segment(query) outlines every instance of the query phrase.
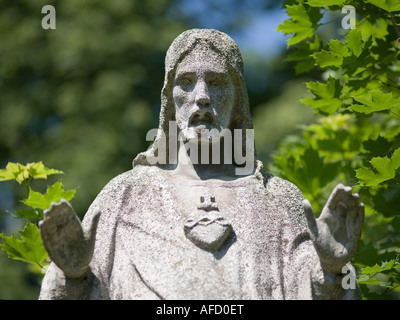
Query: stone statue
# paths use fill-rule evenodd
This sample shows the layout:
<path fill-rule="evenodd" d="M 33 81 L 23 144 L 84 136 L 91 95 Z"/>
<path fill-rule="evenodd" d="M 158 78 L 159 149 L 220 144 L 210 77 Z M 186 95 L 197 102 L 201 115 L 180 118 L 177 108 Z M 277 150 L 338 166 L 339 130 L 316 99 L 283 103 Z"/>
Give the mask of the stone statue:
<path fill-rule="evenodd" d="M 46 211 L 40 228 L 44 244 L 52 260 L 42 283 L 40 299 L 356 299 L 360 298 L 359 287 L 347 288 L 343 287 L 344 267 L 354 278 L 354 269 L 349 262 L 354 254 L 360 238 L 365 209 L 350 187 L 339 185 L 334 189 L 319 218 L 315 219 L 310 204 L 292 183 L 266 173 L 256 154 L 251 137 L 252 125 L 240 51 L 234 41 L 224 33 L 215 30 L 193 29 L 183 33 L 176 38 L 167 52 L 165 64 L 165 80 L 161 95 L 160 123 L 152 146 L 133 160 L 133 169 L 118 176 L 109 182 L 93 202 L 81 223 L 68 202 L 62 201 Z M 223 133 L 235 132 L 234 139 Z M 245 153 L 247 161 L 240 158 Z"/>

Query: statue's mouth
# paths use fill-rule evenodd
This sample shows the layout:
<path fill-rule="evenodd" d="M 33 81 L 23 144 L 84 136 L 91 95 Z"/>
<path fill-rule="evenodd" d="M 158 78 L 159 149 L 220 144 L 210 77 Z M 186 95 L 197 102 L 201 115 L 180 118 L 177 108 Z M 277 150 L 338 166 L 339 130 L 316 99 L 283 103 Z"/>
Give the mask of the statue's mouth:
<path fill-rule="evenodd" d="M 197 112 L 192 115 L 189 120 L 189 126 L 197 127 L 200 126 L 204 126 L 207 128 L 213 125 L 214 123 L 214 118 L 212 114 L 210 112 L 206 111 L 207 112 Z"/>

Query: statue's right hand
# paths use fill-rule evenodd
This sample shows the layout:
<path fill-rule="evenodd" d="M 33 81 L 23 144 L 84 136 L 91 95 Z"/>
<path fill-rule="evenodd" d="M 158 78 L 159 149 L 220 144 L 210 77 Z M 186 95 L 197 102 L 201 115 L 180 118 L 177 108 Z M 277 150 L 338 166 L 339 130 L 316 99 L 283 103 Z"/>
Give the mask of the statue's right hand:
<path fill-rule="evenodd" d="M 80 220 L 70 205 L 66 200 L 62 199 L 59 204 L 53 203 L 50 209 L 44 211 L 44 219 L 39 222 L 39 226 L 44 246 L 53 262 L 62 270 L 67 278 L 78 278 L 85 275 L 93 254 L 96 230 L 100 215 L 100 211 L 96 212 L 87 230 L 83 230 Z"/>

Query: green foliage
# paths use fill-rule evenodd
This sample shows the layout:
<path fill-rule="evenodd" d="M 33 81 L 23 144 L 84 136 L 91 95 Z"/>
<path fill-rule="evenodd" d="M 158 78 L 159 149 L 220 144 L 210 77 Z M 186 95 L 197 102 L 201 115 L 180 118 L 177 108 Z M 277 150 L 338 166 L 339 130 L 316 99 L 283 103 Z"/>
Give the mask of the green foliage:
<path fill-rule="evenodd" d="M 377 90 L 372 90 L 368 92 L 358 96 L 354 96 L 354 100 L 360 104 L 354 104 L 349 107 L 349 110 L 360 113 L 369 114 L 374 112 L 386 110 L 393 109 L 400 106 L 400 98 L 393 99 L 392 92 L 386 93 L 381 92 L 383 91 Z"/>
<path fill-rule="evenodd" d="M 293 62 L 297 74 L 312 72 L 320 76 L 314 81 L 307 81 L 306 86 L 314 97 L 302 99 L 302 103 L 313 108 L 318 120 L 304 129 L 302 139 L 288 138 L 274 155 L 274 161 L 270 167 L 270 171 L 297 184 L 319 213 L 336 183 L 345 183 L 352 186 L 366 206 L 366 215 L 364 230 L 358 252 L 353 262 L 359 269 L 358 278 L 364 298 L 400 298 L 400 269 L 397 255 L 400 251 L 400 83 L 399 40 L 400 36 L 396 22 L 399 18 L 400 5 L 397 0 L 343 1 L 285 1 L 289 18 L 277 29 L 293 36 L 288 42 L 289 51 L 287 61 Z M 340 18 L 337 22 L 337 33 L 330 34 L 324 42 L 320 37 L 320 30 L 326 20 L 345 5 L 353 5 L 357 13 L 356 29 L 344 30 L 340 28 Z M 298 26 L 299 14 L 312 10 L 319 9 L 313 16 L 321 18 L 317 21 Z M 308 19 L 304 14 L 303 21 Z"/>
<path fill-rule="evenodd" d="M 36 225 L 28 221 L 23 231 L 19 232 L 21 240 L 17 239 L 14 234 L 9 237 L 4 236 L 4 234 L 0 234 L 0 237 L 4 239 L 4 244 L 0 245 L 0 248 L 5 252 L 6 252 L 11 259 L 20 260 L 28 263 L 35 264 L 41 267 L 43 266 L 45 262 L 47 257 L 47 253 L 43 245 L 40 233 Z"/>
<path fill-rule="evenodd" d="M 320 112 L 331 114 L 338 110 L 341 105 L 341 100 L 338 98 L 340 90 L 341 90 L 339 81 L 333 78 L 334 77 L 329 77 L 327 83 L 313 82 L 311 81 L 307 83 L 307 86 L 311 92 L 315 95 L 314 99 L 310 98 L 302 99 L 301 102 L 309 105 Z"/>
<path fill-rule="evenodd" d="M 296 44 L 312 36 L 316 30 L 317 25 L 316 24 L 321 17 L 318 11 L 311 7 L 310 6 L 308 10 L 300 4 L 296 5 L 287 6 L 287 13 L 291 18 L 291 20 L 285 20 L 283 25 L 279 25 L 277 30 L 289 34 L 294 33 L 294 35 L 288 42 L 288 47 L 292 45 Z"/>
<path fill-rule="evenodd" d="M 380 288 L 384 288 L 384 292 L 388 292 L 392 290 L 396 290 L 400 281 L 400 263 L 397 258 L 389 261 L 385 261 L 380 265 L 376 264 L 372 267 L 366 266 L 368 267 L 361 268 L 361 273 L 358 281 L 360 284 L 367 285 L 379 286 Z"/>
<path fill-rule="evenodd" d="M 367 0 L 366 2 L 370 3 L 380 8 L 389 12 L 400 11 L 400 3 L 396 0 Z"/>
<path fill-rule="evenodd" d="M 371 159 L 370 163 L 374 170 L 364 167 L 356 170 L 356 176 L 359 180 L 359 183 L 364 186 L 376 186 L 388 180 L 395 178 L 397 169 L 400 169 L 400 148 L 395 151 L 390 159 L 387 157 L 375 157 Z"/>
<path fill-rule="evenodd" d="M 25 166 L 18 163 L 9 162 L 5 169 L 0 169 L 0 181 L 14 180 L 18 182 L 19 184 L 23 183 L 32 179 L 47 179 L 48 175 L 58 174 L 62 174 L 63 172 L 58 170 L 46 168 L 42 162 L 33 163 L 29 163 Z"/>
<path fill-rule="evenodd" d="M 310 0 L 306 3 L 310 6 L 313 7 L 324 7 L 334 5 L 341 5 L 346 1 L 344 0 Z"/>
<path fill-rule="evenodd" d="M 25 166 L 18 163 L 8 163 L 5 169 L 0 170 L 0 181 L 14 180 L 20 184 L 24 184 L 29 191 L 29 195 L 27 199 L 21 201 L 27 208 L 18 209 L 12 215 L 19 219 L 23 218 L 27 220 L 24 229 L 19 232 L 20 240 L 13 234 L 10 236 L 5 236 L 2 232 L 0 235 L 4 242 L 0 247 L 11 259 L 23 261 L 38 267 L 39 273 L 49 262 L 48 255 L 43 244 L 39 229 L 36 223 L 31 222 L 31 220 L 36 221 L 43 219 L 43 210 L 49 209 L 53 201 L 57 203 L 63 198 L 69 201 L 74 197 L 76 190 L 69 190 L 65 191 L 62 182 L 59 181 L 48 187 L 44 194 L 33 190 L 30 186 L 31 179 L 46 179 L 48 175 L 59 174 L 63 173 L 58 170 L 46 168 L 41 161 L 35 163 L 30 163 Z"/>
<path fill-rule="evenodd" d="M 42 210 L 50 208 L 52 201 L 57 203 L 63 198 L 69 201 L 73 198 L 76 192 L 76 189 L 72 190 L 64 191 L 64 187 L 60 181 L 52 185 L 47 188 L 45 194 L 42 194 L 31 189 L 29 189 L 29 195 L 27 199 L 21 202 L 34 209 L 42 209 Z"/>

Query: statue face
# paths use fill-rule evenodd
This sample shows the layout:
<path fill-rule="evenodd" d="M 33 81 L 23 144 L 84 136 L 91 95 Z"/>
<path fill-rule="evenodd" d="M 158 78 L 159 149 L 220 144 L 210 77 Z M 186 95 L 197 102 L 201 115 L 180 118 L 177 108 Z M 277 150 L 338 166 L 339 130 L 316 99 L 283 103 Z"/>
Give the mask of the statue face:
<path fill-rule="evenodd" d="M 195 49 L 187 55 L 179 65 L 176 71 L 173 88 L 173 99 L 175 104 L 176 116 L 176 120 L 179 128 L 183 133 L 185 138 L 188 139 L 199 137 L 202 129 L 216 129 L 219 131 L 228 128 L 231 118 L 235 95 L 233 82 L 226 63 L 222 57 L 214 51 L 208 48 Z"/>

